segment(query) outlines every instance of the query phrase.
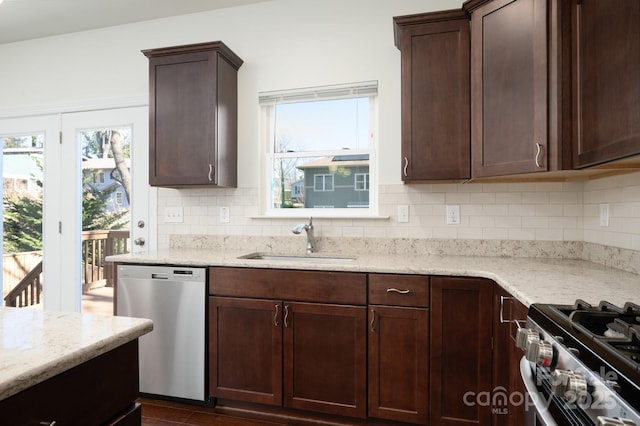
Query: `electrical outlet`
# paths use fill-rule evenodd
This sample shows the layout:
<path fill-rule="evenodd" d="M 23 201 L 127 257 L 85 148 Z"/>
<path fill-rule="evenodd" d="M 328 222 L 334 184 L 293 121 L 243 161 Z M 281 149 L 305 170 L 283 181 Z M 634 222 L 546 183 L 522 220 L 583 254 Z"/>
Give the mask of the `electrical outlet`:
<path fill-rule="evenodd" d="M 164 223 L 183 223 L 183 207 L 164 207 Z"/>
<path fill-rule="evenodd" d="M 458 205 L 447 205 L 446 208 L 446 224 L 451 225 L 456 225 L 460 224 L 460 206 Z"/>
<path fill-rule="evenodd" d="M 609 219 L 610 215 L 609 208 L 609 204 L 600 204 L 600 226 L 604 227 L 608 227 L 609 225 Z"/>
<path fill-rule="evenodd" d="M 221 223 L 229 223 L 230 220 L 229 207 L 224 206 L 226 207 L 220 207 L 219 214 L 219 219 Z"/>
<path fill-rule="evenodd" d="M 398 223 L 408 223 L 409 221 L 409 206 L 407 205 L 398 205 L 397 210 L 397 219 Z"/>

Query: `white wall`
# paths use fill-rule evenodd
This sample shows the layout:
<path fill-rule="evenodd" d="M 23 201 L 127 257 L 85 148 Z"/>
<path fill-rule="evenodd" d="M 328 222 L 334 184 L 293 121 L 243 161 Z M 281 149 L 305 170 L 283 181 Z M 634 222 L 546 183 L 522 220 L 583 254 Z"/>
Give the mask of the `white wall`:
<path fill-rule="evenodd" d="M 357 236 L 564 241 L 586 241 L 640 251 L 640 173 L 585 183 L 565 183 L 402 185 L 400 179 L 400 54 L 393 42 L 392 16 L 460 7 L 461 0 L 276 0 L 252 5 L 11 44 L 0 45 L 0 115 L 50 106 L 75 105 L 108 99 L 145 98 L 148 93 L 147 59 L 139 52 L 143 49 L 217 40 L 222 40 L 245 61 L 239 72 L 239 188 L 231 190 L 197 189 L 159 191 L 159 245 L 166 248 L 171 234 L 258 235 L 290 235 L 290 228 L 297 220 L 250 219 L 258 213 L 259 157 L 257 93 L 264 91 L 371 80 L 379 81 L 379 102 L 380 214 L 390 216 L 390 220 L 327 220 L 317 223 L 319 236 Z M 176 225 L 162 223 L 163 206 L 185 206 L 185 223 Z M 445 204 L 461 204 L 462 224 L 457 227 L 444 225 Z M 596 220 L 601 202 L 611 202 L 612 222 L 609 228 L 601 228 Z M 411 221 L 407 224 L 398 224 L 395 217 L 397 204 L 410 204 Z M 218 223 L 219 206 L 231 206 L 231 224 Z"/>

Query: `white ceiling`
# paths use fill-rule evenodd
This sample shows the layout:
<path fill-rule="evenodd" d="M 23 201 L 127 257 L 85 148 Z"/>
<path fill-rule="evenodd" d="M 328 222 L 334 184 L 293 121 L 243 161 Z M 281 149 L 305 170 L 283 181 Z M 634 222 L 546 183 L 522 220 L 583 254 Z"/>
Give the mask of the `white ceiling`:
<path fill-rule="evenodd" d="M 74 32 L 82 31 L 130 23 L 210 10 L 256 3 L 269 0 L 0 0 L 0 44 Z"/>

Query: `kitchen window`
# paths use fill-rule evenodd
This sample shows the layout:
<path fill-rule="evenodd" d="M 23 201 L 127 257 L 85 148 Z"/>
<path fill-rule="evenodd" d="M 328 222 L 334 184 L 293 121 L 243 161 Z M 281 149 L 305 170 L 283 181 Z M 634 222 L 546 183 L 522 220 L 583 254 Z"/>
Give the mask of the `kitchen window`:
<path fill-rule="evenodd" d="M 377 81 L 260 93 L 259 100 L 261 111 L 261 132 L 264 148 L 263 211 L 269 216 L 292 217 L 296 216 L 343 217 L 370 216 L 377 214 L 377 192 L 369 189 L 375 187 L 377 172 L 375 158 L 375 149 L 377 138 Z"/>

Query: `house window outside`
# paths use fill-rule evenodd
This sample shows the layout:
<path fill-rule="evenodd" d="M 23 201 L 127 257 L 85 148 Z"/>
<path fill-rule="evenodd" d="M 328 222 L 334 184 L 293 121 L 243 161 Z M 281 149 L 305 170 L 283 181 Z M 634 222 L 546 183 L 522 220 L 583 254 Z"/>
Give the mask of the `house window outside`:
<path fill-rule="evenodd" d="M 358 173 L 356 174 L 355 175 L 355 191 L 368 191 L 369 189 L 369 174 L 367 173 Z"/>
<path fill-rule="evenodd" d="M 334 176 L 330 174 L 315 174 L 314 177 L 314 191 L 320 192 L 324 192 L 333 191 L 334 185 Z"/>
<path fill-rule="evenodd" d="M 341 85 L 260 93 L 261 117 L 261 132 L 265 150 L 264 199 L 263 210 L 267 215 L 280 216 L 296 216 L 296 209 L 305 209 L 307 214 L 323 216 L 312 209 L 322 209 L 325 215 L 347 217 L 357 215 L 351 207 L 356 206 L 360 207 L 358 215 L 377 215 L 377 191 L 369 191 L 370 186 L 375 189 L 376 171 L 374 158 L 377 130 L 377 81 Z M 364 181 L 356 184 L 356 177 Z"/>
<path fill-rule="evenodd" d="M 94 183 L 97 184 L 104 184 L 105 180 L 105 173 L 103 172 L 98 172 L 94 174 Z"/>
<path fill-rule="evenodd" d="M 120 207 L 123 206 L 123 193 L 119 191 L 115 192 L 115 202 L 116 206 Z"/>

